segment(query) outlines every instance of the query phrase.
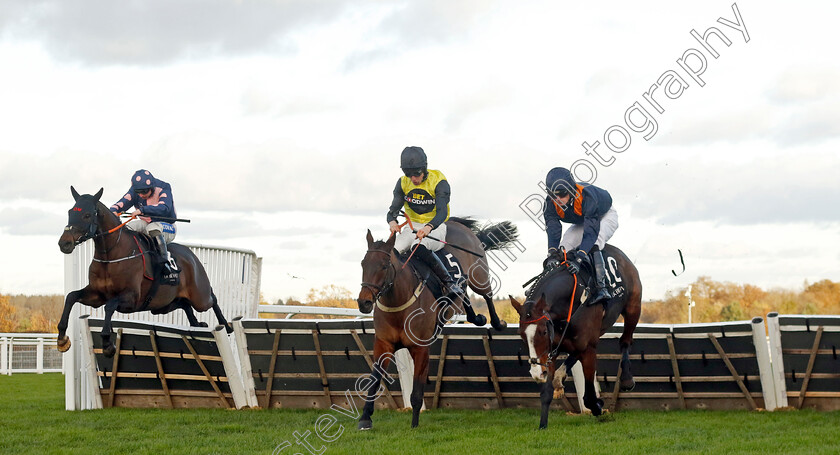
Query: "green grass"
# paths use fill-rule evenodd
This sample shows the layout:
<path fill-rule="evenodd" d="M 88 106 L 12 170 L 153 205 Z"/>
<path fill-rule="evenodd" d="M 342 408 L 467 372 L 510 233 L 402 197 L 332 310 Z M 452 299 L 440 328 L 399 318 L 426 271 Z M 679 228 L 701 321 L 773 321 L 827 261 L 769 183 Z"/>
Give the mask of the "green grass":
<path fill-rule="evenodd" d="M 811 411 L 765 412 L 674 411 L 666 412 L 623 411 L 601 420 L 588 416 L 568 416 L 560 412 L 552 412 L 548 430 L 537 431 L 538 415 L 535 409 L 467 411 L 438 410 L 422 413 L 419 429 L 410 430 L 410 413 L 378 410 L 374 417 L 374 430 L 367 432 L 356 432 L 356 422 L 338 414 L 338 424 L 344 425 L 345 431 L 335 442 L 325 443 L 312 434 L 309 439 L 317 449 L 326 448 L 325 454 L 436 454 L 440 453 L 517 455 L 522 454 L 630 454 L 773 453 L 840 454 L 840 412 L 820 413 Z M 113 409 L 77 412 L 64 411 L 63 376 L 56 374 L 44 375 L 21 374 L 0 377 L 0 454 L 36 453 L 57 454 L 269 454 L 284 441 L 296 442 L 292 433 L 314 432 L 315 423 L 325 410 L 230 411 L 226 410 L 147 410 Z M 279 453 L 308 453 L 303 447 L 293 446 Z"/>

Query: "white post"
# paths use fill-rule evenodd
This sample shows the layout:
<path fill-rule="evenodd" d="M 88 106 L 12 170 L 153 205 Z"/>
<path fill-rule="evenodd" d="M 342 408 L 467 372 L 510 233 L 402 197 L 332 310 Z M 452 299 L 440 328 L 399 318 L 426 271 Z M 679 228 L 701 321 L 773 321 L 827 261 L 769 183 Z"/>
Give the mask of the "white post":
<path fill-rule="evenodd" d="M 759 317 L 752 318 L 753 342 L 756 350 L 756 354 L 760 373 L 760 378 L 765 409 L 772 412 L 776 407 L 776 399 L 775 384 L 773 378 L 773 374 L 768 341 L 765 330 L 765 326 L 763 318 Z"/>
<path fill-rule="evenodd" d="M 88 395 L 83 403 L 83 409 L 102 409 L 103 407 L 99 384 L 99 378 L 97 374 L 97 367 L 93 347 L 93 343 L 87 315 L 80 318 L 80 325 L 83 332 L 81 336 L 82 345 L 80 351 L 82 355 L 82 368 L 85 373 L 84 379 L 87 384 L 84 387 L 84 395 Z"/>
<path fill-rule="evenodd" d="M 38 342 L 36 350 L 36 370 L 37 374 L 43 374 L 44 366 L 44 340 L 41 336 L 37 340 Z"/>
<path fill-rule="evenodd" d="M 62 354 L 62 366 L 65 377 L 65 410 L 80 410 L 80 387 L 81 379 L 77 353 L 80 345 L 78 333 L 79 331 L 77 322 L 78 316 L 78 306 L 70 313 L 66 334 L 69 338 L 71 342 L 71 347 L 68 351 Z M 80 252 L 78 249 L 69 255 L 65 255 L 64 268 L 64 289 L 66 294 L 79 288 L 76 277 L 77 267 L 81 267 Z"/>
<path fill-rule="evenodd" d="M 0 340 L 0 374 L 10 374 L 8 363 L 8 338 L 3 336 Z"/>
<path fill-rule="evenodd" d="M 411 407 L 410 397 L 413 390 L 414 366 L 414 362 L 409 352 L 405 347 L 396 351 L 394 357 L 398 372 L 404 408 Z M 421 410 L 425 408 L 425 402 L 424 400 Z"/>
<path fill-rule="evenodd" d="M 572 368 L 572 374 L 574 382 L 580 410 L 582 414 L 584 413 L 588 414 L 592 412 L 584 405 L 584 396 L 586 383 L 582 366 L 580 361 L 576 361 Z M 594 384 L 596 395 L 596 397 L 600 398 L 600 386 L 597 380 L 597 372 L 596 370 Z M 566 367 L 561 365 L 561 369 Z"/>
<path fill-rule="evenodd" d="M 241 409 L 249 405 L 248 399 L 246 395 L 239 369 L 237 367 L 226 331 L 224 325 L 218 325 L 213 332 L 213 335 L 220 354 L 227 378 L 236 409 Z"/>
<path fill-rule="evenodd" d="M 691 324 L 692 320 L 692 309 L 695 305 L 695 303 L 692 299 L 692 285 L 689 285 L 689 286 L 685 295 L 688 299 L 688 323 Z"/>
<path fill-rule="evenodd" d="M 255 390 L 255 385 L 250 358 L 248 352 L 247 339 L 242 322 L 242 317 L 238 316 L 232 320 L 236 345 L 240 363 L 242 381 L 244 387 L 248 405 L 252 408 L 257 408 L 259 405 Z"/>
<path fill-rule="evenodd" d="M 775 403 L 777 408 L 783 408 L 788 406 L 786 385 L 781 338 L 781 333 L 778 318 L 778 313 L 772 312 L 767 315 L 767 320 L 769 343 L 769 352 L 772 369 L 772 374 L 775 390 Z"/>

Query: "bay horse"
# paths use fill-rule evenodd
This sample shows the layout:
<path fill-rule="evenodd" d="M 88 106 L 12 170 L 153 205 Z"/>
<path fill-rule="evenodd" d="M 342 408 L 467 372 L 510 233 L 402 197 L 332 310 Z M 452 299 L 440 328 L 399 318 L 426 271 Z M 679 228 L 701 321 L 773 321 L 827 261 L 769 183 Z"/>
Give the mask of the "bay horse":
<path fill-rule="evenodd" d="M 589 293 L 583 282 L 593 274 L 580 273 L 576 276 L 571 274 L 566 267 L 560 266 L 546 273 L 529 292 L 530 298 L 522 304 L 510 295 L 511 303 L 520 316 L 519 333 L 529 350 L 530 373 L 535 382 L 542 383 L 540 429 L 547 429 L 548 411 L 556 390 L 558 398 L 563 392 L 563 382 L 578 359 L 582 364 L 585 382 L 583 403 L 596 417 L 602 413 L 603 401 L 597 397 L 595 389 L 596 352 L 599 339 L 616 321 L 620 314 L 624 319 L 624 328 L 620 338 L 621 360 L 620 390 L 625 391 L 632 390 L 636 384 L 632 375 L 629 355 L 633 334 L 640 317 L 642 288 L 637 269 L 622 251 L 611 245 L 606 245 L 603 250 L 610 282 L 615 283 L 617 291 L 613 298 L 605 302 L 585 305 Z M 558 369 L 556 357 L 561 352 L 569 353 L 563 368 Z"/>
<path fill-rule="evenodd" d="M 175 259 L 180 270 L 180 282 L 176 287 L 154 282 L 161 277 L 148 278 L 144 276 L 150 272 L 146 265 L 153 261 L 148 250 L 140 246 L 144 243 L 139 234 L 121 225 L 119 217 L 113 213 L 99 200 L 103 192 L 102 188 L 94 195 L 80 195 L 71 185 L 71 193 L 76 202 L 69 211 L 68 223 L 58 242 L 61 252 L 70 255 L 76 246 L 90 239 L 94 241 L 94 257 L 89 269 L 89 284 L 81 289 L 70 292 L 66 297 L 64 309 L 58 325 L 58 337 L 57 344 L 59 351 L 66 352 L 72 344 L 66 334 L 70 312 L 77 302 L 95 308 L 105 305 L 105 321 L 102 331 L 103 354 L 111 358 L 117 350 L 111 340 L 112 330 L 111 319 L 115 311 L 126 313 L 149 310 L 154 314 L 164 314 L 180 308 L 185 312 L 191 326 L 208 326 L 197 320 L 193 310 L 202 312 L 213 309 L 219 322 L 231 333 L 232 329 L 224 318 L 206 272 L 200 261 L 189 248 L 176 243 L 169 244 L 168 249 Z"/>
<path fill-rule="evenodd" d="M 486 317 L 476 313 L 468 302 L 453 302 L 446 297 L 436 298 L 413 267 L 405 267 L 394 247 L 396 236 L 392 234 L 387 241 L 374 241 L 369 229 L 366 236 L 368 249 L 362 263 L 362 287 L 357 302 L 362 313 L 369 313 L 376 302 L 374 317 L 375 341 L 373 354 L 375 363 L 370 378 L 367 397 L 358 428 L 363 431 L 372 428 L 372 413 L 383 375 L 398 348 L 407 348 L 414 362 L 414 379 L 410 400 L 412 408 L 412 428 L 417 427 L 429 370 L 429 348 L 434 342 L 443 324 L 451 315 L 446 310 L 465 311 L 469 322 L 481 326 L 486 325 Z M 451 217 L 447 223 L 447 242 L 474 251 L 488 251 L 503 248 L 517 240 L 516 228 L 509 222 L 498 223 L 478 230 L 474 220 Z M 485 298 L 493 327 L 497 330 L 503 330 L 507 324 L 498 318 L 493 304 L 491 282 L 486 256 L 478 257 L 447 245 L 445 250 L 457 257 L 461 264 L 470 288 Z"/>

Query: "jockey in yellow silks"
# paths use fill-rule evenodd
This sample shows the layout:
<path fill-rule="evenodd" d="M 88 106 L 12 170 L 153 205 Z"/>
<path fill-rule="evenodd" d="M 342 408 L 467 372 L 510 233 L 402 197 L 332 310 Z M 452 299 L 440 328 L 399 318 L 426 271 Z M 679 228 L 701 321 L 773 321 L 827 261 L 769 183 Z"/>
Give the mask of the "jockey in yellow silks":
<path fill-rule="evenodd" d="M 415 255 L 430 267 L 446 288 L 446 292 L 451 295 L 461 295 L 463 291 L 451 275 L 441 260 L 434 252 L 443 248 L 447 230 L 445 222 L 449 217 L 450 186 L 443 173 L 438 170 L 428 170 L 427 165 L 427 158 L 422 148 L 414 146 L 404 148 L 401 154 L 401 168 L 404 174 L 397 182 L 393 192 L 393 199 L 387 215 L 391 233 L 397 235 L 394 248 L 401 252 L 419 243 Z M 411 222 L 400 228 L 396 221 L 401 208 Z"/>

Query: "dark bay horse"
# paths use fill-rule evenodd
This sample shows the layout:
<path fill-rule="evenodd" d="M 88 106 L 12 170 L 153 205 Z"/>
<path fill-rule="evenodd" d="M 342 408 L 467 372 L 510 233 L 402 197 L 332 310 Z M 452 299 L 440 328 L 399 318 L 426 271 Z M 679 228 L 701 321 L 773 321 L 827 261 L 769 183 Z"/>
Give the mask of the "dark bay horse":
<path fill-rule="evenodd" d="M 414 380 L 410 399 L 413 412 L 411 427 L 417 427 L 429 368 L 429 348 L 437 337 L 444 322 L 455 312 L 466 311 L 468 321 L 482 326 L 487 322 L 483 315 L 476 315 L 468 302 L 452 302 L 444 296 L 437 300 L 412 267 L 404 267 L 394 248 L 396 236 L 392 235 L 387 242 L 373 240 L 372 233 L 367 231 L 368 250 L 362 262 L 363 281 L 358 300 L 360 310 L 367 313 L 371 311 L 375 302 L 374 322 L 375 332 L 374 359 L 376 363 L 373 369 L 364 410 L 359 422 L 359 430 L 366 430 L 372 427 L 372 416 L 382 377 L 397 350 L 407 348 L 414 362 Z M 510 222 L 504 222 L 473 231 L 471 221 L 450 217 L 446 242 L 478 252 L 502 248 L 517 240 L 516 230 Z M 447 251 L 456 256 L 461 263 L 471 289 L 485 298 L 494 328 L 501 331 L 507 325 L 498 318 L 492 300 L 491 281 L 486 257 L 477 257 L 447 246 Z"/>
<path fill-rule="evenodd" d="M 629 355 L 633 334 L 640 317 L 642 288 L 637 269 L 620 249 L 607 244 L 603 250 L 610 281 L 616 283 L 619 292 L 605 304 L 598 303 L 588 306 L 584 303 L 588 295 L 582 282 L 587 278 L 580 274 L 576 278 L 563 266 L 556 268 L 539 281 L 529 294 L 538 300 L 529 299 L 523 305 L 511 296 L 511 303 L 519 314 L 520 320 L 519 332 L 529 349 L 532 378 L 542 384 L 540 429 L 546 428 L 549 408 L 556 388 L 559 397 L 563 390 L 563 381 L 575 362 L 579 360 L 582 364 L 585 382 L 584 404 L 596 417 L 602 413 L 603 401 L 597 397 L 594 385 L 596 365 L 596 350 L 599 339 L 616 321 L 621 314 L 624 319 L 624 329 L 620 338 L 621 364 L 620 388 L 624 391 L 631 390 L 635 385 L 631 371 Z M 562 368 L 558 368 L 556 357 L 561 351 L 569 354 Z"/>
<path fill-rule="evenodd" d="M 63 313 L 58 325 L 58 349 L 65 353 L 72 345 L 66 334 L 69 316 L 73 306 L 78 302 L 94 308 L 105 306 L 105 323 L 102 330 L 103 353 L 109 357 L 114 355 L 115 347 L 111 340 L 112 330 L 111 319 L 115 311 L 126 313 L 149 310 L 154 314 L 164 314 L 180 308 L 184 310 L 191 326 L 207 326 L 198 321 L 193 310 L 202 312 L 212 308 L 220 324 L 232 331 L 220 309 L 206 273 L 200 261 L 187 247 L 174 243 L 167 245 L 181 270 L 179 286 L 170 286 L 160 284 L 153 298 L 147 302 L 147 298 L 154 285 L 153 281 L 143 276 L 150 272 L 146 265 L 153 261 L 148 251 L 141 247 L 143 241 L 139 239 L 139 234 L 121 226 L 120 219 L 99 201 L 103 192 L 102 188 L 94 195 L 79 195 L 72 186 L 71 191 L 76 203 L 69 211 L 69 220 L 58 243 L 62 253 L 70 254 L 78 244 L 90 239 L 94 241 L 94 259 L 89 268 L 89 283 L 86 287 L 69 293 L 66 298 Z"/>

